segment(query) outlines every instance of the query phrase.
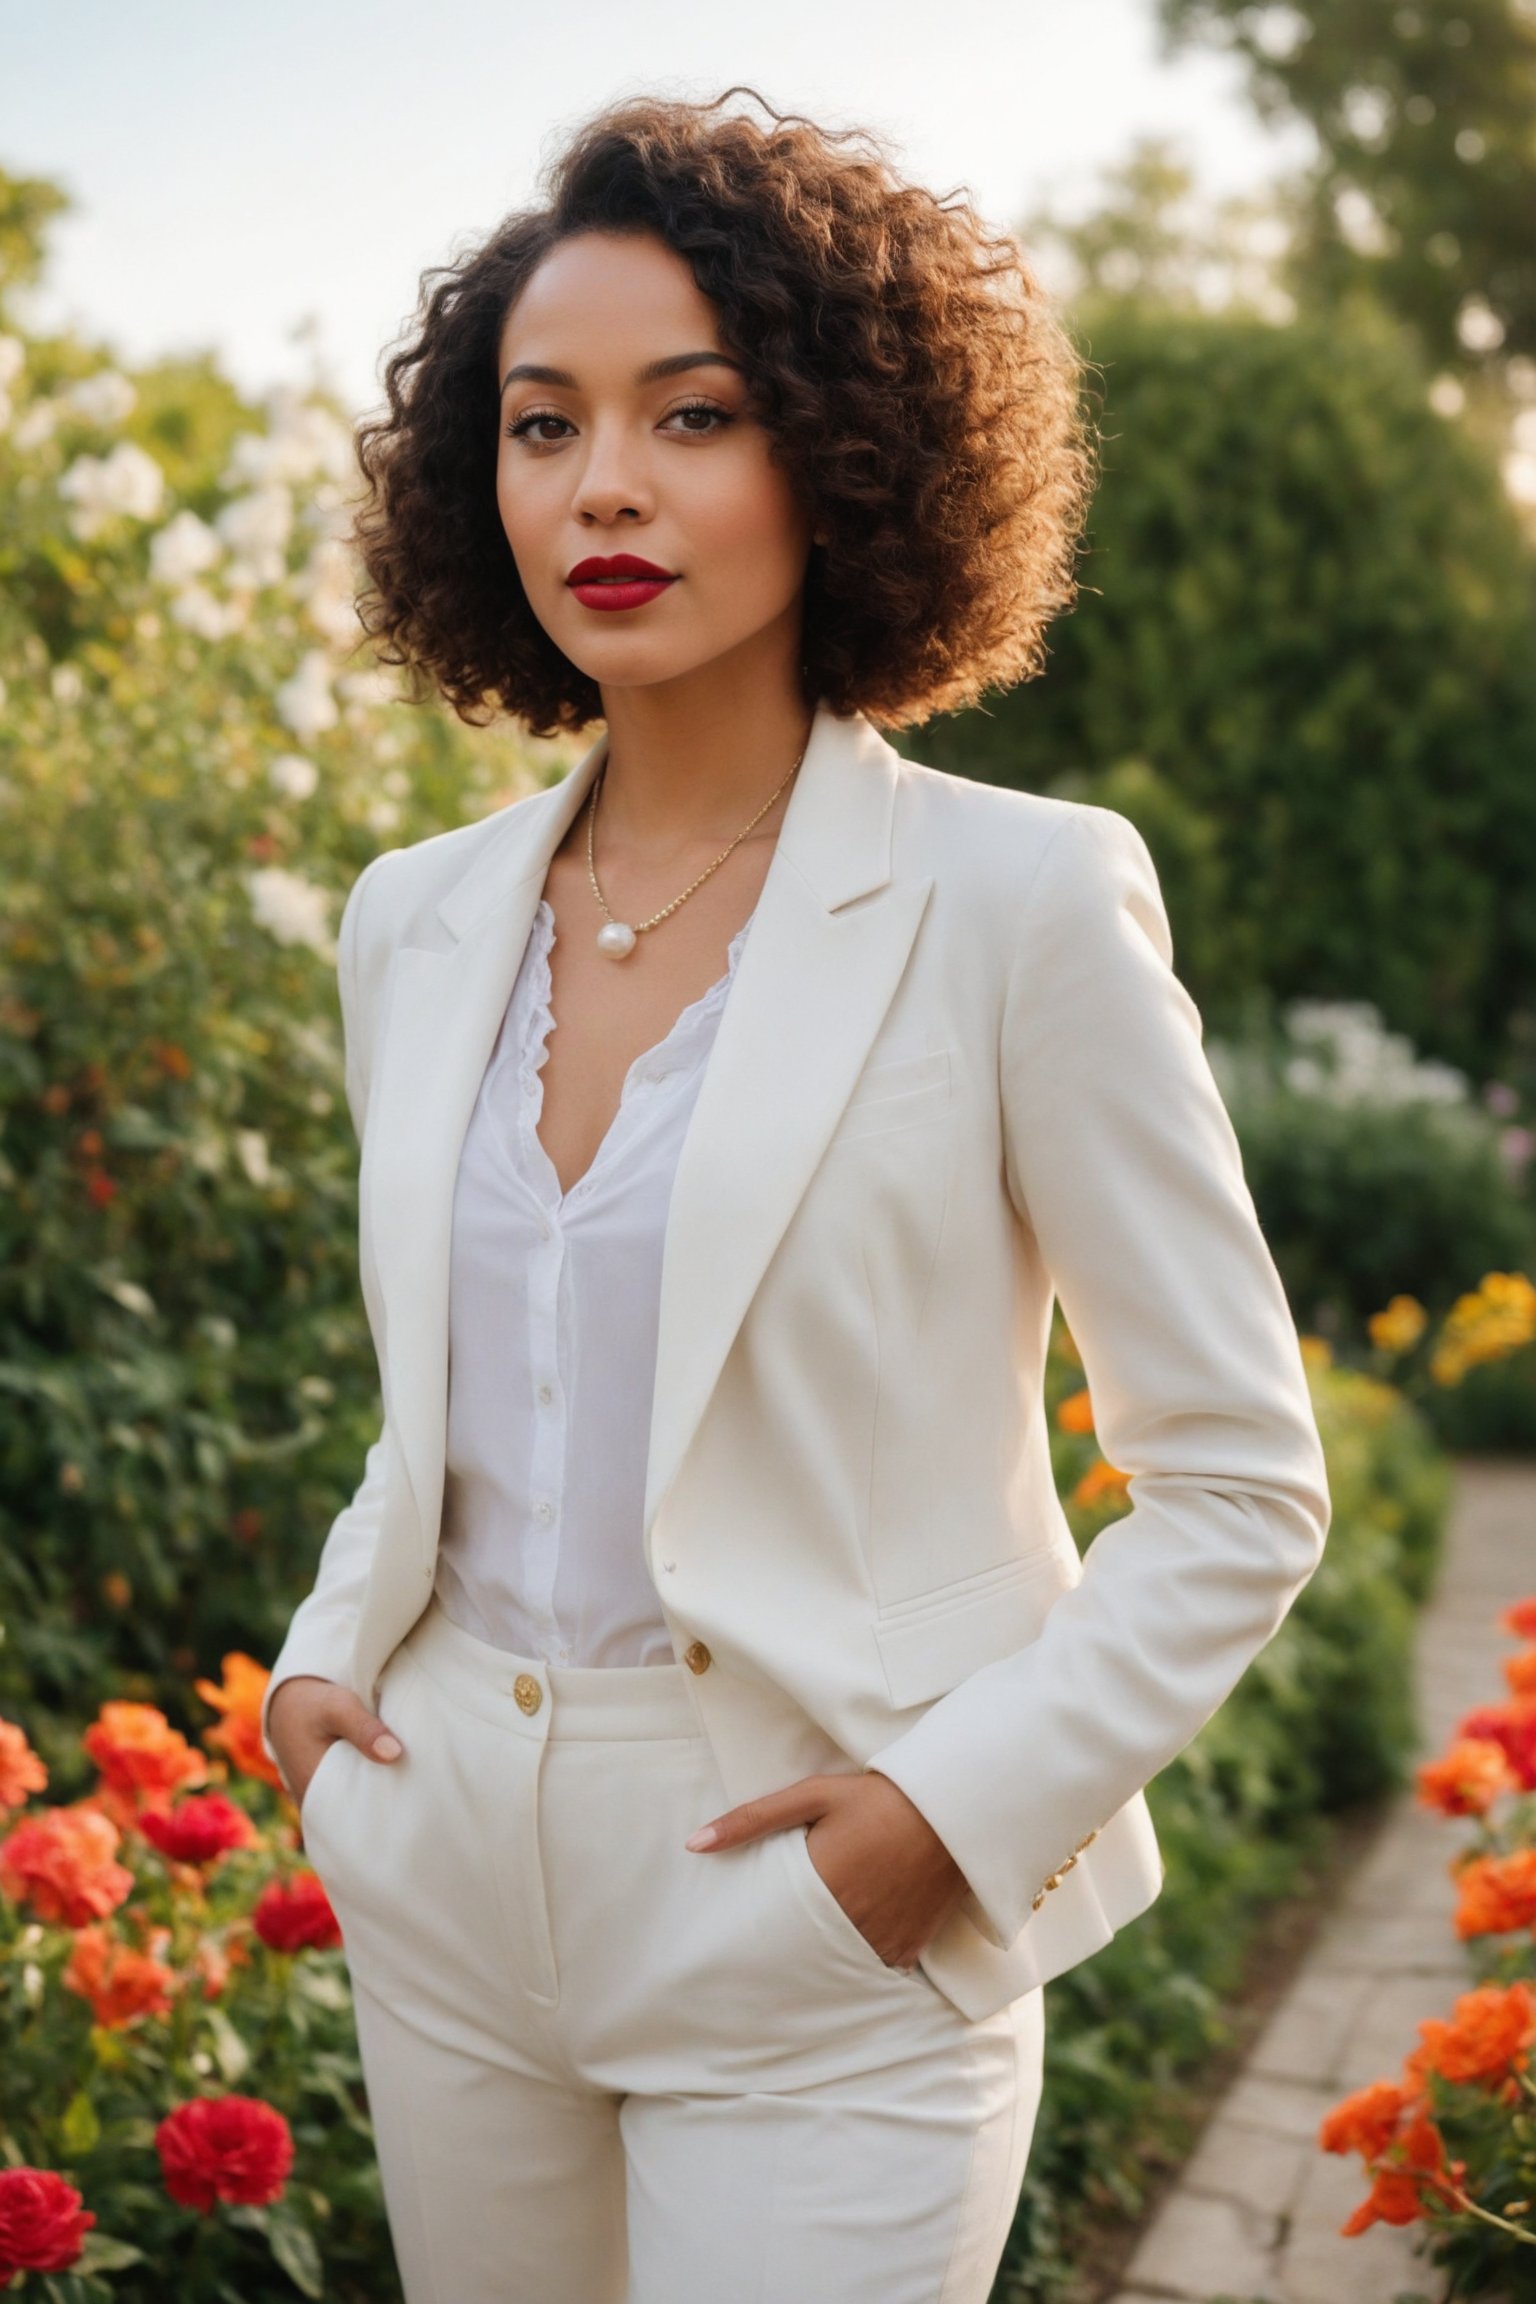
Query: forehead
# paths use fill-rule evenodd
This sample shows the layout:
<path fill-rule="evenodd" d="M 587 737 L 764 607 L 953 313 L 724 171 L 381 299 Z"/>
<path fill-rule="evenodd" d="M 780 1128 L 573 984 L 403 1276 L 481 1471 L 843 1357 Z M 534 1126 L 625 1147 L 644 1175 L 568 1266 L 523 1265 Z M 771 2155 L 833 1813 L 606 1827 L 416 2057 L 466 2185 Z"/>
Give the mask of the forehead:
<path fill-rule="evenodd" d="M 678 349 L 685 336 L 688 346 L 723 348 L 716 308 L 699 288 L 685 259 L 652 235 L 586 232 L 561 241 L 540 262 L 504 321 L 499 344 L 503 360 L 557 357 L 558 347 L 579 344 L 612 351 L 621 337 L 625 356 Z"/>

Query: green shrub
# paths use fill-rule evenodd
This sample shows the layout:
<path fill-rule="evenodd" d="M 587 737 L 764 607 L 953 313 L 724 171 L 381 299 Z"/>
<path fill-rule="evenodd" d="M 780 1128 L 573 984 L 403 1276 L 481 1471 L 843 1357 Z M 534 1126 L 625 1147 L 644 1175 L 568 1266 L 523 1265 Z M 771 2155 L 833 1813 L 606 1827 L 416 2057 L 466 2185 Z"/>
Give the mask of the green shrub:
<path fill-rule="evenodd" d="M 1079 606 L 1054 628 L 1047 676 L 899 739 L 912 755 L 990 781 L 1046 791 L 1063 775 L 1139 759 L 1216 829 L 1227 896 L 1224 934 L 1186 938 L 1182 909 L 1170 906 L 1182 971 L 1214 1028 L 1232 1030 L 1247 995 L 1368 999 L 1413 1039 L 1463 1065 L 1489 1067 L 1502 1059 L 1513 1011 L 1536 1009 L 1536 645 L 1536 566 L 1491 450 L 1428 406 L 1429 372 L 1405 334 L 1359 315 L 1306 316 L 1282 327 L 1237 310 L 1205 314 L 1102 301 L 1076 310 L 1077 333 L 1102 373 L 1103 476 L 1092 509 Z"/>
<path fill-rule="evenodd" d="M 74 344 L 8 338 L 10 422 L 0 432 L 0 1278 L 0 1703 L 42 1704 L 73 1716 L 107 1693 L 152 1695 L 177 1714 L 191 1669 L 235 1646 L 272 1654 L 378 1425 L 377 1379 L 356 1274 L 356 1148 L 343 1093 L 332 939 L 342 896 L 381 842 L 414 840 L 532 788 L 556 757 L 506 729 L 471 733 L 444 711 L 402 705 L 376 665 L 349 660 L 357 632 L 349 568 L 335 534 L 350 440 L 334 409 L 285 392 L 251 412 L 206 368 L 123 377 Z"/>

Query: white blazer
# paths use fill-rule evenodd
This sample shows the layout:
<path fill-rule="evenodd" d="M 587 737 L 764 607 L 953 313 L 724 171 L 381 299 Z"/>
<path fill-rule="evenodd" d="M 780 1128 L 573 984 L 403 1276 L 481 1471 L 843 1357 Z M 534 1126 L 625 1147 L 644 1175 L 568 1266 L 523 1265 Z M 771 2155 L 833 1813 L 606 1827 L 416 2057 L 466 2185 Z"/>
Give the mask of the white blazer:
<path fill-rule="evenodd" d="M 644 1526 L 645 1560 L 732 1805 L 814 1772 L 876 1766 L 906 1791 L 954 1854 L 971 1891 L 921 1955 L 924 1971 L 965 2014 L 977 2019 L 1085 1958 L 1156 1898 L 1163 1873 L 1142 1787 L 1191 1740 L 1273 1633 L 1321 1558 L 1331 1503 L 1297 1337 L 1204 1051 L 1197 1008 L 1177 978 L 1154 865 L 1135 827 L 1113 811 L 972 783 L 903 760 L 867 719 L 819 708 L 680 1158 L 666 1235 Z M 350 891 L 337 939 L 348 1097 L 360 1143 L 360 1270 L 386 1412 L 357 1493 L 335 1520 L 271 1676 L 320 1673 L 375 1701 L 379 1674 L 429 1599 L 444 1487 L 450 1214 L 460 1148 L 553 853 L 583 803 L 606 747 L 601 738 L 561 782 L 468 825 L 374 859 Z M 1130 1476 L 1130 1509 L 1079 1558 L 1052 1480 L 1042 1382 L 1054 1291 L 1081 1352 L 1104 1455 Z"/>

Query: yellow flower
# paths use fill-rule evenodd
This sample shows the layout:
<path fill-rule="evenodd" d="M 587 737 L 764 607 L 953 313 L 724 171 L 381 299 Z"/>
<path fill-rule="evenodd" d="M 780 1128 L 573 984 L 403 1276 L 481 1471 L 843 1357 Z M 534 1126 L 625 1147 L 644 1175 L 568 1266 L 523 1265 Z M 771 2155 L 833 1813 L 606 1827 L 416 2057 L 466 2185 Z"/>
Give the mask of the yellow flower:
<path fill-rule="evenodd" d="M 1459 1297 L 1446 1316 L 1429 1366 L 1433 1380 L 1445 1386 L 1458 1383 L 1470 1367 L 1502 1359 L 1536 1341 L 1536 1288 L 1526 1274 L 1492 1272 L 1485 1274 L 1478 1288 Z"/>
<path fill-rule="evenodd" d="M 1378 1348 L 1393 1354 L 1401 1354 L 1411 1350 L 1423 1334 L 1428 1322 L 1428 1315 L 1422 1304 L 1411 1295 L 1399 1294 L 1393 1297 L 1385 1309 L 1371 1316 L 1368 1323 L 1371 1340 Z"/>
<path fill-rule="evenodd" d="M 1333 1366 L 1333 1350 L 1324 1338 L 1314 1335 L 1302 1335 L 1299 1340 L 1302 1359 L 1305 1367 L 1309 1373 L 1322 1373 Z"/>

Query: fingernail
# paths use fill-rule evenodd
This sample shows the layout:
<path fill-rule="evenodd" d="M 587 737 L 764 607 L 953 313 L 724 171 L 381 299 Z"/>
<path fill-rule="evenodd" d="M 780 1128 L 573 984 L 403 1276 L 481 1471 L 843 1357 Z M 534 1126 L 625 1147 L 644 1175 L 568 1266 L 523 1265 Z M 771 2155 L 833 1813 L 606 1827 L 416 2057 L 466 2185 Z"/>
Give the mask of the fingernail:
<path fill-rule="evenodd" d="M 385 1732 L 376 1739 L 371 1749 L 377 1758 L 391 1761 L 399 1757 L 403 1749 L 401 1743 L 393 1734 Z"/>
<path fill-rule="evenodd" d="M 686 1848 L 693 1851 L 702 1851 L 713 1847 L 718 1841 L 719 1835 L 714 1826 L 707 1825 L 695 1831 L 685 1842 Z"/>

